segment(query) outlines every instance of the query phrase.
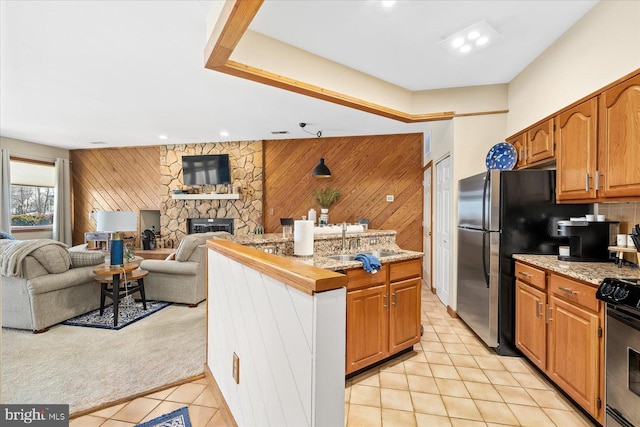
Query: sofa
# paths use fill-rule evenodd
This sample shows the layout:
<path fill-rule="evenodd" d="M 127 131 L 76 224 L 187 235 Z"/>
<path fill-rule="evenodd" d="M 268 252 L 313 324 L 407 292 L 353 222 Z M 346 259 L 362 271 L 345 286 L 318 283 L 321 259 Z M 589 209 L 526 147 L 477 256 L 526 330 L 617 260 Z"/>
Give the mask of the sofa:
<path fill-rule="evenodd" d="M 100 307 L 100 287 L 95 280 L 92 271 L 95 265 L 104 263 L 104 253 L 69 249 L 62 243 L 48 239 L 20 241 L 0 240 L 0 247 L 2 307 L 2 327 L 31 330 L 35 332 L 45 332 L 50 326 Z"/>
<path fill-rule="evenodd" d="M 143 260 L 140 264 L 140 268 L 149 272 L 145 282 L 145 291 L 147 300 L 154 300 L 185 304 L 194 307 L 206 299 L 207 285 L 207 256 L 206 241 L 210 239 L 225 238 L 232 236 L 228 232 L 192 233 L 184 237 L 176 250 L 174 259 L 164 260 Z"/>

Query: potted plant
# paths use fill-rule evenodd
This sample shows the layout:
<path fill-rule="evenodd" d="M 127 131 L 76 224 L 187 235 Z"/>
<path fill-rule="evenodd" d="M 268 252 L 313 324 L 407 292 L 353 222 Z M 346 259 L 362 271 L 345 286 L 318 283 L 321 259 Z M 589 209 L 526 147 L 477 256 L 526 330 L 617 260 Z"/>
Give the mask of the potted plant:
<path fill-rule="evenodd" d="M 326 188 L 314 190 L 314 195 L 317 201 L 321 208 L 321 214 L 319 220 L 319 225 L 324 225 L 328 224 L 328 210 L 331 205 L 337 201 L 340 196 L 340 191 L 336 189 Z"/>

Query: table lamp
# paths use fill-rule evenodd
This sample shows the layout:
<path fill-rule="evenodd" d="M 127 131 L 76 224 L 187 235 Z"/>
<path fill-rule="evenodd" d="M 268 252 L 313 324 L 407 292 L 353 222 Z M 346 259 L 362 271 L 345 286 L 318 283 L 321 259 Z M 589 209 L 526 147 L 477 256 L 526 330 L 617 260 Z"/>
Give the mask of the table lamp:
<path fill-rule="evenodd" d="M 123 231 L 135 231 L 137 228 L 137 218 L 135 212 L 125 211 L 96 211 L 96 231 L 107 232 L 111 233 L 110 248 L 110 266 L 122 266 L 124 263 L 124 248 Z"/>

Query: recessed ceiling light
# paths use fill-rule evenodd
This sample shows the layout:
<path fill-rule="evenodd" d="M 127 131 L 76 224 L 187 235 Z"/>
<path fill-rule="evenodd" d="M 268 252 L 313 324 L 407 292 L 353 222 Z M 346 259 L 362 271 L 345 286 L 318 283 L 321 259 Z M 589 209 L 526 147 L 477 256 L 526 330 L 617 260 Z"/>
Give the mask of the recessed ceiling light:
<path fill-rule="evenodd" d="M 484 21 L 480 21 L 476 23 L 456 32 L 438 43 L 452 52 L 459 55 L 467 55 L 475 51 L 486 47 L 494 43 L 499 37 L 497 31 Z M 467 44 L 467 40 L 472 42 Z"/>
<path fill-rule="evenodd" d="M 107 143 L 103 141 L 93 141 L 91 142 L 90 143 L 90 144 L 97 145 L 103 145 Z"/>
<path fill-rule="evenodd" d="M 457 48 L 463 45 L 465 40 L 464 39 L 463 37 L 457 37 L 452 40 L 451 45 L 455 48 Z"/>
<path fill-rule="evenodd" d="M 271 134 L 276 135 L 288 134 L 290 132 L 285 130 L 281 130 L 279 131 L 271 131 Z"/>
<path fill-rule="evenodd" d="M 222 131 L 218 134 L 221 134 L 219 135 L 223 137 L 227 137 L 229 136 L 229 132 L 227 131 Z"/>
<path fill-rule="evenodd" d="M 388 8 L 392 7 L 397 2 L 394 0 L 384 0 L 382 1 L 381 2 L 382 6 Z"/>
<path fill-rule="evenodd" d="M 163 140 L 167 140 L 170 138 L 167 135 L 163 134 L 162 134 L 158 136 L 159 139 Z"/>
<path fill-rule="evenodd" d="M 489 38 L 485 36 L 482 36 L 476 40 L 476 45 L 480 46 L 484 45 L 489 42 Z"/>

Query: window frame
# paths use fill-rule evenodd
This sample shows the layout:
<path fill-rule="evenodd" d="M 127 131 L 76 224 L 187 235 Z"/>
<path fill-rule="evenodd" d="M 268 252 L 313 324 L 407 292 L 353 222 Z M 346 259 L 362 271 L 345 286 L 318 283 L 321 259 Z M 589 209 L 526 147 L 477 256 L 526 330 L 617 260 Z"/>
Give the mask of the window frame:
<path fill-rule="evenodd" d="M 53 231 L 53 224 L 49 225 L 25 226 L 11 226 L 11 234 L 30 232 L 49 231 Z M 23 157 L 15 156 L 10 155 L 10 161 L 12 161 L 50 166 L 55 168 L 55 162 L 51 161 L 37 160 Z M 10 185 L 14 185 L 11 182 Z M 55 187 L 51 187 L 55 189 Z"/>

